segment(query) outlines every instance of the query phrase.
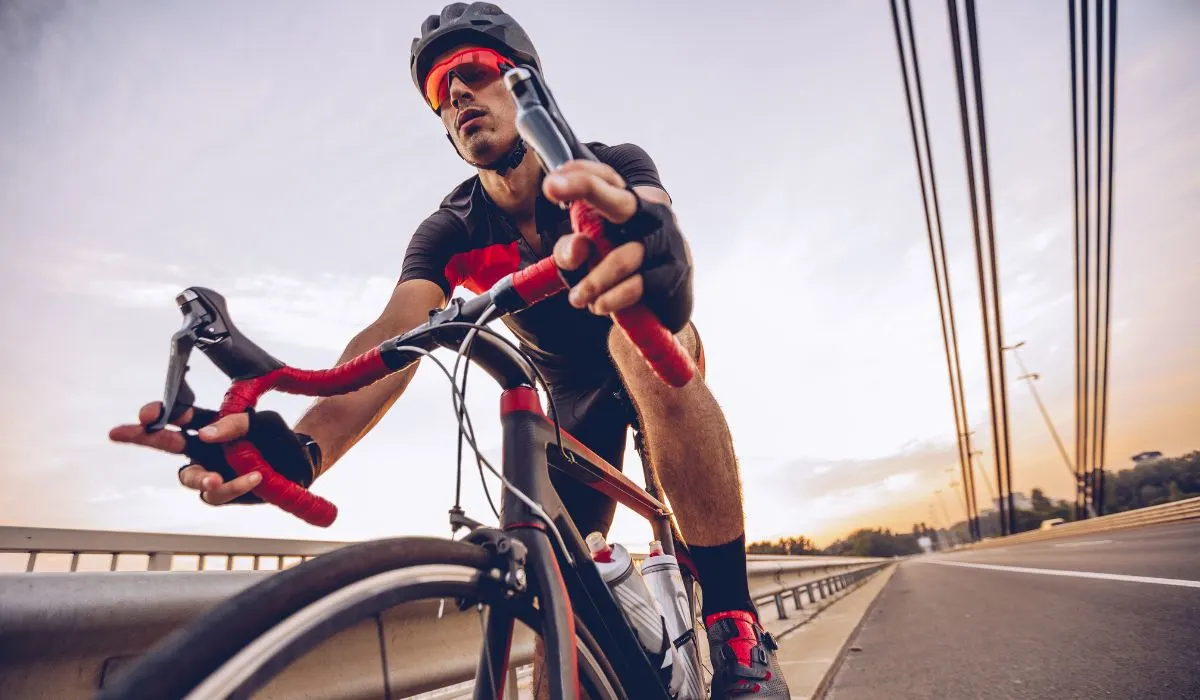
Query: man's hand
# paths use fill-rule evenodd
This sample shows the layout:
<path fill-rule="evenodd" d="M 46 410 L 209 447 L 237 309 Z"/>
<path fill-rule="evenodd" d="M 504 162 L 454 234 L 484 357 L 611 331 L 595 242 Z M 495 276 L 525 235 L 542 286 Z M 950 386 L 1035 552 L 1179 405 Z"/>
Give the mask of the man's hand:
<path fill-rule="evenodd" d="M 201 428 L 193 438 L 182 430 L 167 429 L 149 434 L 145 428 L 159 418 L 162 410 L 162 402 L 152 402 L 142 407 L 138 416 L 139 423 L 119 426 L 112 429 L 108 435 L 112 441 L 146 446 L 171 454 L 194 453 L 195 441 L 214 446 L 245 436 L 249 429 L 249 414 L 230 415 Z M 202 464 L 191 463 L 179 470 L 179 479 L 182 485 L 200 492 L 200 499 L 212 505 L 226 504 L 252 491 L 262 480 L 257 472 L 227 480 L 219 473 L 211 471 Z M 171 424 L 185 430 L 197 422 L 197 409 L 190 408 Z M 211 415 L 209 411 L 198 412 Z"/>
<path fill-rule="evenodd" d="M 586 308 L 598 315 L 606 315 L 644 302 L 670 331 L 677 332 L 686 325 L 691 313 L 691 262 L 689 252 L 669 207 L 669 197 L 659 188 L 639 187 L 636 195 L 626 188 L 623 178 L 610 166 L 592 161 L 574 160 L 546 177 L 543 183 L 543 191 L 550 200 L 557 203 L 582 200 L 616 228 L 618 245 L 570 289 L 569 302 L 576 308 Z M 567 234 L 558 241 L 553 252 L 555 263 L 564 270 L 578 270 L 593 254 L 591 243 L 580 234 Z"/>

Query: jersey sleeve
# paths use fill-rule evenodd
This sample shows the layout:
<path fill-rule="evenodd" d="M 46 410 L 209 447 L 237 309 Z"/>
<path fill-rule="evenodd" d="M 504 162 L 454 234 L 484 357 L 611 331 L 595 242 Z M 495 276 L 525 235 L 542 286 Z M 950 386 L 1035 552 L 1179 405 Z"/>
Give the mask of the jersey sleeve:
<path fill-rule="evenodd" d="M 639 146 L 629 143 L 624 143 L 601 149 L 596 149 L 595 154 L 600 161 L 607 164 L 619 173 L 630 187 L 641 186 L 650 186 L 665 190 L 656 165 L 647 152 Z"/>
<path fill-rule="evenodd" d="M 455 217 L 439 209 L 425 219 L 417 228 L 407 248 L 402 267 L 400 282 L 416 279 L 428 280 L 438 285 L 449 299 L 457 282 L 452 283 L 447 277 L 447 268 L 453 256 L 462 249 L 466 236 L 465 232 L 461 230 Z"/>

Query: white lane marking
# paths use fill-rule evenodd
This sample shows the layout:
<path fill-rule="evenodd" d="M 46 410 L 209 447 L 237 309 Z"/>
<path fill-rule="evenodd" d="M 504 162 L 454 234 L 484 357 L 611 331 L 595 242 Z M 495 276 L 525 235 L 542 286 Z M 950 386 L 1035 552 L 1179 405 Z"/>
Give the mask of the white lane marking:
<path fill-rule="evenodd" d="M 1051 545 L 1056 548 L 1065 548 L 1091 546 L 1109 544 L 1115 541 L 1107 538 L 1106 540 L 1092 540 L 1057 544 Z"/>
<path fill-rule="evenodd" d="M 1143 583 L 1195 588 L 1200 588 L 1200 581 L 1194 581 L 1181 579 L 1150 577 L 1092 572 L 1024 567 L 995 565 L 950 561 L 926 561 L 925 563 L 948 566 L 953 566 L 989 570 L 1057 576 Z"/>

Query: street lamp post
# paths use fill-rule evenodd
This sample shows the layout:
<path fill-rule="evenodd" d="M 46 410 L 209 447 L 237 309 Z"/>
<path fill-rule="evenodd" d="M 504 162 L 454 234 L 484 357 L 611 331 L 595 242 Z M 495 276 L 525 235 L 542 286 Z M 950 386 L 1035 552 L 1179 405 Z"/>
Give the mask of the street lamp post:
<path fill-rule="evenodd" d="M 971 461 L 973 466 L 980 475 L 984 482 L 987 489 L 994 516 L 986 520 L 989 524 L 989 530 L 999 533 L 1001 530 L 999 523 L 999 511 L 995 510 L 998 505 L 998 501 L 996 493 L 991 484 L 987 479 L 980 464 L 974 457 L 983 455 L 982 450 L 974 450 L 971 454 Z M 981 513 L 979 522 L 981 534 L 985 520 Z"/>
<path fill-rule="evenodd" d="M 934 492 L 936 499 L 946 519 L 947 527 L 947 531 L 951 540 L 952 544 L 957 544 L 958 538 L 954 531 L 954 525 L 953 520 L 941 496 L 942 489 L 936 489 Z"/>
<path fill-rule="evenodd" d="M 982 469 L 974 458 L 983 454 L 982 450 L 974 450 L 971 454 L 973 464 L 980 475 L 983 479 L 989 495 L 990 501 L 994 504 L 997 499 L 995 490 L 993 489 L 990 481 L 988 481 L 983 473 Z"/>
<path fill-rule="evenodd" d="M 929 506 L 930 520 L 934 527 L 937 549 L 942 550 L 947 549 L 947 540 L 946 531 L 939 522 L 940 520 L 935 511 L 934 505 L 930 502 Z"/>
<path fill-rule="evenodd" d="M 1025 343 L 1022 341 L 1010 346 L 1005 346 L 1003 350 L 1012 351 L 1022 373 L 1018 380 L 1025 380 L 1048 429 L 1055 443 L 1063 461 L 1071 474 L 1077 488 L 1080 486 L 1082 477 L 1077 471 L 1075 466 L 1072 462 L 1059 435 L 1037 390 L 1035 382 L 1040 379 L 1040 375 L 1028 371 L 1018 351 Z M 1094 517 L 1095 513 L 1091 503 L 1085 500 L 1088 517 Z"/>

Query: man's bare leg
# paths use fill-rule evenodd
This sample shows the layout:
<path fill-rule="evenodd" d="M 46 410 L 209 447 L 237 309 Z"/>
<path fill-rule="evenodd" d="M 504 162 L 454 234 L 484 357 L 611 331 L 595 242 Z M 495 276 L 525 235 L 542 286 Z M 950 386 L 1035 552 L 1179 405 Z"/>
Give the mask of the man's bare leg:
<path fill-rule="evenodd" d="M 701 377 L 696 377 L 683 388 L 670 387 L 654 374 L 638 351 L 620 330 L 614 329 L 609 338 L 609 349 L 627 389 L 636 406 L 649 459 L 669 499 L 683 535 L 689 546 L 713 546 L 727 543 L 744 534 L 744 519 L 741 486 L 730 432 L 722 411 Z M 676 336 L 694 358 L 698 352 L 699 340 L 693 326 L 689 325 Z"/>
<path fill-rule="evenodd" d="M 683 535 L 698 566 L 702 567 L 705 552 L 719 551 L 719 558 L 733 560 L 728 568 L 741 569 L 740 585 L 745 585 L 744 519 L 741 486 L 730 432 L 722 411 L 701 377 L 696 377 L 684 388 L 671 388 L 654 374 L 638 351 L 619 329 L 613 329 L 607 345 L 623 381 L 637 409 L 646 451 L 653 469 L 667 494 Z M 548 698 L 541 640 L 535 642 L 533 693 L 538 700 Z M 692 325 L 676 336 L 693 358 L 697 355 L 700 341 Z M 748 593 L 739 588 L 725 597 L 735 601 L 732 605 L 750 605 Z M 711 597 L 706 586 L 705 607 L 707 613 Z M 738 574 L 721 577 L 738 584 Z M 715 602 L 717 611 L 725 607 L 719 597 Z"/>

